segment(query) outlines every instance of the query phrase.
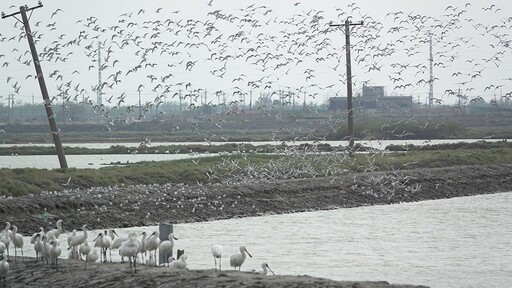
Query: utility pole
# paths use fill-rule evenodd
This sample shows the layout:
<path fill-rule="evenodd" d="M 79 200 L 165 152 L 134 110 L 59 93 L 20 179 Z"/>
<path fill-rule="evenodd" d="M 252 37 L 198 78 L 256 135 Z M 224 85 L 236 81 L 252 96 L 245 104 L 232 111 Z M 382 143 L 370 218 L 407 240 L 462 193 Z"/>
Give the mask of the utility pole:
<path fill-rule="evenodd" d="M 429 52 L 430 72 L 429 91 L 428 107 L 431 108 L 432 108 L 433 100 L 433 81 L 434 83 L 433 74 L 433 55 L 432 40 L 432 36 L 430 33 L 429 38 L 429 45 L 430 47 Z"/>
<path fill-rule="evenodd" d="M 140 120 L 142 116 L 142 112 L 141 97 L 141 92 L 139 89 L 138 94 L 138 107 L 139 113 L 138 120 Z"/>
<path fill-rule="evenodd" d="M 303 99 L 304 97 L 303 102 L 303 111 L 304 111 L 308 110 L 306 108 L 306 99 L 307 93 L 308 92 L 304 91 L 304 94 Z"/>
<path fill-rule="evenodd" d="M 13 96 L 11 92 L 10 94 L 9 92 L 7 101 L 8 103 L 8 124 L 11 124 L 12 105 L 11 103 L 12 99 L 11 99 Z"/>
<path fill-rule="evenodd" d="M 97 51 L 98 59 L 97 58 L 98 66 L 98 80 L 97 99 L 97 104 L 99 107 L 102 103 L 102 76 L 101 69 L 102 71 L 101 54 L 101 42 L 98 42 L 98 47 Z"/>
<path fill-rule="evenodd" d="M 348 119 L 349 149 L 352 150 L 354 145 L 354 133 L 353 118 L 352 95 L 352 73 L 351 69 L 350 36 L 350 26 L 363 25 L 363 20 L 357 23 L 353 23 L 347 19 L 344 24 L 330 24 L 329 27 L 337 27 L 344 26 L 345 30 L 346 46 L 346 66 L 347 82 L 346 80 L 347 86 L 347 101 Z"/>
<path fill-rule="evenodd" d="M 37 6 L 30 8 L 27 6 L 20 6 L 20 11 L 12 14 L 6 15 L 2 12 L 2 19 L 4 19 L 11 16 L 21 22 L 15 15 L 21 14 L 22 20 L 33 59 L 37 77 L 42 94 L 43 99 L 51 130 L 51 132 L 58 156 L 61 168 L 64 169 L 68 168 L 68 167 L 56 122 L 49 97 L 43 74 L 38 55 L 33 38 L 33 35 L 30 28 L 28 18 L 26 12 L 31 11 L 31 14 L 34 9 L 43 7 L 42 3 L 39 1 Z"/>
<path fill-rule="evenodd" d="M 252 111 L 252 95 L 253 91 L 251 89 L 249 93 L 249 99 L 250 97 L 249 102 L 249 110 Z"/>

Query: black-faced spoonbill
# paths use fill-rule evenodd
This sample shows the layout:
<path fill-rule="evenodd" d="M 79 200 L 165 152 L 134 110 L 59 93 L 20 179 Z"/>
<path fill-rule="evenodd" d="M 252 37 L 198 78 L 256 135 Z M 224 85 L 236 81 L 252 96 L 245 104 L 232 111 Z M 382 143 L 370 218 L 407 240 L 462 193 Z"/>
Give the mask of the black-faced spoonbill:
<path fill-rule="evenodd" d="M 61 250 L 60 247 L 56 246 L 58 245 L 58 242 L 56 240 L 52 239 L 49 243 L 51 246 L 49 252 L 50 259 L 51 265 L 54 265 L 54 268 L 57 272 L 58 270 L 58 258 L 61 254 Z"/>
<path fill-rule="evenodd" d="M 244 262 L 246 258 L 246 252 L 252 259 L 252 256 L 247 250 L 245 246 L 241 246 L 239 247 L 240 253 L 237 253 L 231 256 L 230 261 L 230 266 L 234 268 L 236 270 L 237 266 L 239 271 L 241 270 L 241 267 Z"/>
<path fill-rule="evenodd" d="M 212 245 L 211 247 L 211 251 L 214 258 L 215 266 L 215 271 L 217 271 L 217 257 L 219 260 L 219 270 L 221 270 L 221 263 L 222 259 L 223 247 L 222 246 L 217 244 L 218 245 Z"/>
<path fill-rule="evenodd" d="M 109 248 L 108 246 L 110 258 L 110 262 L 112 262 L 112 258 L 111 254 L 112 246 L 114 240 L 116 236 L 119 237 L 119 236 L 112 227 L 109 229 L 108 230 L 108 234 L 106 230 L 105 235 L 104 243 L 106 246 L 108 242 Z M 105 250 L 106 251 L 107 247 Z"/>
<path fill-rule="evenodd" d="M 166 257 L 163 259 L 168 259 L 172 253 L 174 245 L 174 240 L 179 240 L 173 235 L 175 234 L 171 233 L 168 236 L 168 240 L 162 241 L 159 246 L 159 253 L 161 254 L 165 254 L 162 256 Z"/>
<path fill-rule="evenodd" d="M 12 233 L 11 229 L 10 231 L 11 226 L 10 222 L 6 222 L 6 226 L 4 230 L 0 233 L 0 243 L 1 241 L 4 245 L 7 252 L 7 257 L 9 257 L 9 246 L 11 241 L 11 237 L 10 236 Z"/>
<path fill-rule="evenodd" d="M 176 269 L 185 269 L 187 265 L 186 261 L 187 257 L 184 253 L 183 255 L 180 256 L 178 260 L 174 260 L 170 263 L 170 267 Z"/>
<path fill-rule="evenodd" d="M 84 270 L 86 270 L 87 266 L 87 263 L 91 263 L 97 261 L 97 260 L 99 257 L 98 253 L 96 249 L 92 249 L 85 257 L 85 266 Z"/>
<path fill-rule="evenodd" d="M 80 255 L 80 259 L 82 259 L 82 256 L 87 257 L 87 255 L 92 251 L 92 247 L 89 244 L 87 240 L 85 240 L 80 246 L 79 251 Z"/>
<path fill-rule="evenodd" d="M 130 233 L 128 240 L 122 243 L 119 249 L 119 253 L 121 257 L 128 257 L 130 265 L 130 274 L 132 271 L 132 263 L 135 270 L 135 274 L 137 272 L 136 267 L 136 263 L 137 255 L 141 249 L 142 244 L 141 241 L 136 238 L 137 234 L 136 233 L 132 233 L 131 235 Z"/>
<path fill-rule="evenodd" d="M 151 235 L 146 241 L 145 246 L 145 250 L 149 252 L 150 258 L 150 262 L 152 258 L 152 251 L 154 251 L 154 258 L 153 258 L 156 264 L 157 251 L 156 253 L 157 248 L 158 249 L 160 242 L 159 233 L 160 232 L 156 231 L 151 234 Z"/>
<path fill-rule="evenodd" d="M 270 271 L 274 276 L 275 274 L 272 270 L 267 263 L 262 263 L 263 272 L 260 274 L 267 275 L 268 271 Z"/>
<path fill-rule="evenodd" d="M 9 263 L 5 260 L 7 260 L 5 256 L 4 255 L 0 255 L 0 277 L 2 277 L 5 284 L 6 274 L 8 273 L 9 269 Z"/>
<path fill-rule="evenodd" d="M 88 228 L 86 224 L 85 223 L 82 227 L 83 234 L 74 236 L 69 242 L 69 245 L 68 250 L 71 250 L 71 252 L 76 254 L 80 259 L 82 257 L 77 255 L 80 253 L 78 251 L 78 247 L 82 244 L 87 240 L 88 236 L 87 230 Z"/>
<path fill-rule="evenodd" d="M 59 219 L 56 223 L 56 229 L 53 229 L 47 232 L 48 240 L 54 238 L 54 239 L 58 239 L 60 235 L 63 231 L 62 225 L 63 221 L 64 220 Z"/>
<path fill-rule="evenodd" d="M 21 234 L 17 233 L 18 229 L 16 225 L 13 225 L 12 233 L 10 234 L 11 238 L 15 251 L 15 258 L 14 262 L 16 263 L 17 255 L 17 248 L 20 248 L 22 256 L 23 258 L 23 246 L 24 242 L 23 241 L 23 237 Z"/>
<path fill-rule="evenodd" d="M 105 237 L 103 232 L 100 232 L 96 238 L 92 241 L 95 241 L 94 246 L 95 247 L 99 247 L 101 248 L 100 255 L 100 262 L 102 262 L 106 263 L 107 261 L 106 256 L 106 252 L 107 248 L 110 248 L 111 242 L 110 244 L 110 239 L 109 237 Z"/>

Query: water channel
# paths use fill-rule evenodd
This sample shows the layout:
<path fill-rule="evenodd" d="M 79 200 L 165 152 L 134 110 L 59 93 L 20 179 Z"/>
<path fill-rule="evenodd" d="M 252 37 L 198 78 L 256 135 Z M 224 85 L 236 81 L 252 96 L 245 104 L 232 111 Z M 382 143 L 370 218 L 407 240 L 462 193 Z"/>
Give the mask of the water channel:
<path fill-rule="evenodd" d="M 161 154 L 129 154 L 120 154 L 82 155 L 66 155 L 66 159 L 69 167 L 81 169 L 86 168 L 95 169 L 118 163 L 124 164 L 145 161 L 164 161 L 213 156 L 218 154 L 170 154 L 161 152 Z M 0 156 L 0 168 L 27 168 L 50 169 L 60 168 L 60 164 L 56 155 L 12 155 L 8 156 Z M 448 140 L 432 140 L 427 142 L 424 140 L 402 140 L 360 141 L 361 145 L 372 147 L 376 149 L 384 149 L 389 145 L 406 145 L 410 144 L 417 145 L 430 145 L 463 142 L 471 143 L 473 142 L 482 141 L 482 139 L 452 139 Z M 140 143 L 113 143 L 80 143 L 64 144 L 64 147 L 80 147 L 94 149 L 105 149 L 117 145 L 122 145 L 129 149 L 138 147 Z M 181 145 L 209 145 L 205 142 L 160 142 L 150 144 L 154 146 Z M 0 147 L 27 146 L 53 146 L 53 144 L 0 144 Z M 279 145 L 283 142 L 248 142 L 245 144 L 262 145 Z M 320 143 L 326 143 L 334 146 L 347 145 L 346 141 L 326 141 Z M 288 145 L 296 145 L 313 142 L 284 142 Z M 212 145 L 221 145 L 227 142 L 211 142 Z M 485 141 L 503 141 L 496 139 L 485 139 Z"/>
<path fill-rule="evenodd" d="M 174 225 L 174 234 L 179 238 L 174 249 L 184 249 L 188 256 L 188 268 L 193 269 L 213 269 L 214 263 L 209 249 L 212 244 L 220 244 L 224 246 L 223 268 L 229 269 L 229 256 L 236 253 L 239 245 L 245 245 L 254 258 L 248 258 L 241 270 L 260 270 L 261 262 L 267 262 L 277 274 L 308 275 L 339 280 L 385 280 L 391 283 L 405 283 L 438 287 L 512 287 L 512 196 L 511 192 L 504 193 L 410 203 L 267 216 Z M 119 235 L 126 235 L 129 231 L 153 233 L 158 226 L 116 229 Z M 24 250 L 26 255 L 34 255 L 27 236 Z M 67 247 L 66 240 L 69 234 L 60 235 L 61 246 Z M 91 231 L 89 235 L 89 241 L 96 237 L 98 231 Z M 120 264 L 119 269 L 126 269 Z"/>

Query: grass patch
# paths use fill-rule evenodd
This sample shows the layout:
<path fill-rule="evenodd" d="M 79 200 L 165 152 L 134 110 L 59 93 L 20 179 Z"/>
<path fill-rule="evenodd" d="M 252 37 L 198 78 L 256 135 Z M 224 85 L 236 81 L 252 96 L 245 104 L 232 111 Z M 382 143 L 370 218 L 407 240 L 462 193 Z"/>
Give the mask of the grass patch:
<path fill-rule="evenodd" d="M 485 149 L 469 148 L 426 150 L 417 150 L 395 153 L 377 153 L 355 154 L 352 158 L 345 153 L 307 154 L 302 153 L 273 155 L 259 154 L 244 154 L 208 157 L 197 159 L 187 159 L 172 161 L 144 162 L 121 166 L 105 167 L 98 169 L 56 169 L 52 170 L 27 168 L 23 169 L 0 169 L 0 195 L 13 197 L 30 194 L 38 194 L 44 191 L 58 191 L 68 188 L 81 188 L 117 186 L 123 185 L 179 183 L 190 185 L 209 182 L 244 181 L 249 177 L 263 180 L 317 177 L 339 175 L 355 172 L 400 170 L 416 168 L 431 168 L 462 165 L 512 164 L 512 147 L 494 147 Z"/>

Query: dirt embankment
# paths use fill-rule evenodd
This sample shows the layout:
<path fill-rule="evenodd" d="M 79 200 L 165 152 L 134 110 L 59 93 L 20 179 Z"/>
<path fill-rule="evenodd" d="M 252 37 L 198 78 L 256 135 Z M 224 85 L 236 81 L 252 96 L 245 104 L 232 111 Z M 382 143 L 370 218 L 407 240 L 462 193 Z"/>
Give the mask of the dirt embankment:
<path fill-rule="evenodd" d="M 510 191 L 512 184 L 512 165 L 482 165 L 396 171 L 392 172 L 379 172 L 357 173 L 339 177 L 291 180 L 260 183 L 224 185 L 204 185 L 188 186 L 171 184 L 129 187 L 96 188 L 85 190 L 68 190 L 63 192 L 47 193 L 43 195 L 0 199 L 0 219 L 16 224 L 22 233 L 27 234 L 37 232 L 39 227 L 53 228 L 56 219 L 64 219 L 64 230 L 79 229 L 84 223 L 93 229 L 153 225 L 161 222 L 176 223 L 193 222 L 240 217 L 373 205 L 377 205 L 474 195 Z"/>
<path fill-rule="evenodd" d="M 7 275 L 5 287 L 93 287 L 97 288 L 106 287 L 151 287 L 174 287 L 187 288 L 210 287 L 234 287 L 239 288 L 250 287 L 273 288 L 277 287 L 346 288 L 358 287 L 363 288 L 409 288 L 426 286 L 398 285 L 391 284 L 387 282 L 345 281 L 337 281 L 307 276 L 288 276 L 284 275 L 270 276 L 247 272 L 224 271 L 218 272 L 211 270 L 179 270 L 167 267 L 147 267 L 143 265 L 137 265 L 137 273 L 130 273 L 128 263 L 89 263 L 84 271 L 84 261 L 72 260 L 59 260 L 59 267 L 58 271 L 46 267 L 41 261 L 35 263 L 33 258 L 26 258 L 24 263 L 18 258 L 17 264 L 11 263 L 11 269 Z"/>
<path fill-rule="evenodd" d="M 35 231 L 41 226 L 50 228 L 50 223 L 63 218 L 65 230 L 69 231 L 86 223 L 92 228 L 99 228 L 148 225 L 164 222 L 176 223 L 202 221 L 217 219 L 369 205 L 387 204 L 464 196 L 509 191 L 512 186 L 512 165 L 487 165 L 381 172 L 358 173 L 341 177 L 292 180 L 264 183 L 200 186 L 166 185 L 100 188 L 85 190 L 72 190 L 56 193 L 46 193 L 40 196 L 28 196 L 10 199 L 0 199 L 0 219 L 16 224 L 26 236 Z M 37 264 L 27 261 L 21 264 L 19 260 L 17 264 L 11 263 L 11 269 L 7 275 L 6 286 L 11 287 L 223 287 L 408 287 L 415 286 L 390 284 L 386 282 L 342 282 L 303 276 L 267 276 L 251 273 L 229 271 L 220 273 L 210 270 L 173 270 L 169 268 L 140 266 L 138 274 L 129 274 L 128 265 L 116 263 L 103 264 L 94 263 L 84 272 L 82 261 L 59 260 L 59 272 L 46 269 L 42 263 Z"/>

